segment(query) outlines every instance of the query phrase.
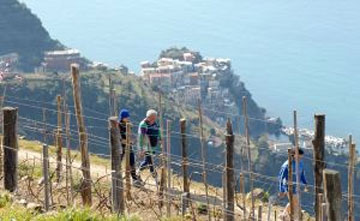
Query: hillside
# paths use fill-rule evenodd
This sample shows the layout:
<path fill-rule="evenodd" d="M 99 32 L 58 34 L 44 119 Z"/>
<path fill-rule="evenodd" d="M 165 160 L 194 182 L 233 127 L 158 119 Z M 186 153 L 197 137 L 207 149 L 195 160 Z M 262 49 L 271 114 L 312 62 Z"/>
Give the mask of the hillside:
<path fill-rule="evenodd" d="M 126 216 L 118 218 L 110 212 L 109 208 L 110 204 L 109 200 L 110 184 L 110 171 L 105 168 L 110 168 L 110 160 L 93 155 L 89 156 L 92 163 L 92 178 L 94 181 L 94 204 L 92 208 L 81 208 L 81 199 L 78 193 L 80 188 L 79 184 L 80 180 L 80 157 L 78 151 L 72 151 L 71 155 L 73 159 L 72 167 L 73 181 L 73 194 L 74 200 L 68 203 L 66 196 L 65 167 L 62 174 L 63 178 L 60 183 L 52 182 L 52 201 L 51 211 L 46 213 L 43 207 L 43 189 L 41 165 L 41 154 L 42 148 L 39 142 L 19 139 L 19 165 L 18 169 L 19 179 L 19 189 L 16 194 L 11 194 L 0 190 L 0 217 L 7 221 L 13 219 L 35 221 L 56 220 L 61 220 L 65 221 L 70 220 L 91 220 L 95 221 L 100 220 L 148 221 L 156 220 L 169 221 L 192 220 L 207 220 L 207 216 L 204 212 L 205 201 L 204 200 L 204 189 L 203 184 L 195 181 L 191 181 L 191 189 L 192 197 L 191 208 L 183 220 L 179 214 L 180 198 L 182 179 L 176 175 L 172 176 L 171 205 L 172 218 L 166 218 L 164 211 L 159 210 L 156 189 L 153 183 L 152 179 L 147 180 L 147 185 L 143 188 L 138 189 L 133 187 L 131 192 L 132 198 L 127 200 L 126 207 L 127 212 Z M 211 200 L 211 216 L 216 220 L 221 220 L 222 214 L 221 207 L 223 193 L 221 188 L 210 186 L 209 193 Z M 263 205 L 262 216 L 266 218 L 268 210 L 268 196 L 266 193 L 256 200 L 256 207 Z M 55 157 L 55 148 L 50 145 L 50 172 L 54 171 L 56 162 Z M 276 205 L 272 205 L 271 212 L 277 211 L 278 215 L 283 208 Z M 236 217 L 240 218 L 242 214 L 241 206 L 236 206 Z M 236 202 L 242 202 L 241 194 L 236 194 Z M 247 205 L 250 205 L 250 201 L 247 197 Z M 150 176 L 146 172 L 145 177 Z M 273 220 L 273 214 L 270 219 Z"/>
<path fill-rule="evenodd" d="M 41 21 L 27 8 L 25 4 L 20 3 L 16 0 L 1 0 L 0 7 L 0 28 L 1 32 L 0 39 L 0 56 L 5 54 L 16 53 L 19 55 L 19 67 L 21 70 L 29 72 L 35 69 L 33 68 L 38 66 L 42 60 L 44 51 L 59 49 L 64 47 L 57 41 L 52 39 L 42 25 Z"/>

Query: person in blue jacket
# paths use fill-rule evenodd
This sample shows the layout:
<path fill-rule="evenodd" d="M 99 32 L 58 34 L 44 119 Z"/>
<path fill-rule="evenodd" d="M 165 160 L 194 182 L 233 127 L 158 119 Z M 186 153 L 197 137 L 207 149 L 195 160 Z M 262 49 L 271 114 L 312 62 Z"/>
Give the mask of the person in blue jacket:
<path fill-rule="evenodd" d="M 122 148 L 121 155 L 121 161 L 124 159 L 126 146 L 126 141 L 127 137 L 126 126 L 127 123 L 130 123 L 130 114 L 128 110 L 126 109 L 122 109 L 119 114 L 118 121 L 119 128 L 121 137 L 121 144 Z M 129 158 L 130 156 L 130 172 L 133 182 L 134 187 L 139 187 L 144 185 L 142 181 L 138 175 L 136 173 L 135 156 L 134 151 L 132 145 L 134 143 L 131 143 Z"/>
<path fill-rule="evenodd" d="M 278 177 L 278 189 L 280 197 L 283 197 L 287 195 L 289 198 L 288 189 L 288 179 L 289 181 L 288 172 L 288 161 L 289 160 L 285 161 L 281 167 Z M 299 205 L 299 200 L 296 187 L 297 183 L 296 181 L 297 177 L 296 165 L 295 154 L 295 150 L 292 150 L 292 158 L 293 156 L 292 165 L 292 170 L 293 178 L 292 176 L 293 186 L 293 200 L 294 210 L 295 214 L 298 214 L 296 210 L 301 211 L 301 205 Z M 305 152 L 301 149 L 299 149 L 299 166 L 300 180 L 300 184 L 306 185 L 305 186 L 304 191 L 307 192 L 307 182 L 305 174 L 304 165 L 302 158 Z M 290 213 L 290 203 L 288 203 L 281 217 L 288 217 Z M 296 217 L 295 215 L 294 218 Z"/>

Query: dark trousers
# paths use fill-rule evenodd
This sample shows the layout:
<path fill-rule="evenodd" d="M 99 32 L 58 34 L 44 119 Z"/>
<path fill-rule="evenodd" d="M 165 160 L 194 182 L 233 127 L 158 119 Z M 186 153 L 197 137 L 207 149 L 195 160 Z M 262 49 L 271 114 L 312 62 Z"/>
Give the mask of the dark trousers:
<path fill-rule="evenodd" d="M 130 169 L 131 175 L 133 180 L 137 180 L 138 178 L 136 174 L 135 158 L 135 155 L 133 150 L 131 148 L 130 155 Z M 123 151 L 121 155 L 121 161 L 123 160 L 125 153 L 125 151 Z"/>
<path fill-rule="evenodd" d="M 141 162 L 140 167 L 140 171 L 141 171 L 147 168 L 148 166 L 149 168 L 151 173 L 154 173 L 155 169 L 154 171 L 154 163 L 152 158 L 153 158 L 150 152 L 148 151 L 145 152 L 145 157 L 143 162 Z"/>

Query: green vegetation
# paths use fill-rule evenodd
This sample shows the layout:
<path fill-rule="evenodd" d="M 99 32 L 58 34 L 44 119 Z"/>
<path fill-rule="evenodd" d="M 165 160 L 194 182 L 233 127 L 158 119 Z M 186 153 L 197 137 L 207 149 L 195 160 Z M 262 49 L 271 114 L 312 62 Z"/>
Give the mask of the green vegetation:
<path fill-rule="evenodd" d="M 141 221 L 142 219 L 136 215 L 125 216 L 109 215 L 102 215 L 99 213 L 89 209 L 79 209 L 73 208 L 62 211 L 54 212 L 47 214 L 42 214 L 25 208 L 20 206 L 12 205 L 8 202 L 4 207 L 0 208 L 0 220 L 3 221 L 23 220 L 24 221 Z"/>
<path fill-rule="evenodd" d="M 44 51 L 59 49 L 64 47 L 57 41 L 51 39 L 48 32 L 43 27 L 40 20 L 28 9 L 24 3 L 20 3 L 16 0 L 2 0 L 0 6 L 0 28 L 1 32 L 0 39 L 0 55 L 16 52 L 20 57 L 20 68 L 25 71 L 33 71 L 33 68 L 39 65 L 42 60 Z"/>
<path fill-rule="evenodd" d="M 191 50 L 185 47 L 179 48 L 175 47 L 171 47 L 171 48 L 161 51 L 159 58 L 169 58 L 176 59 L 181 61 L 184 60 L 183 54 L 186 53 L 190 52 L 194 54 L 195 56 L 194 63 L 198 63 L 202 61 L 202 57 L 200 53 L 195 51 L 191 51 Z"/>

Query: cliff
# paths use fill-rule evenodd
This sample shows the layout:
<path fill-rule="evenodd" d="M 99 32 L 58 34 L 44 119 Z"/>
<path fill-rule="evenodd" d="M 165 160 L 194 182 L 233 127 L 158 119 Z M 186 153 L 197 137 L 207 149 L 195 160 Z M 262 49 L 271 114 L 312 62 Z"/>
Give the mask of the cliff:
<path fill-rule="evenodd" d="M 57 41 L 52 39 L 49 34 L 42 25 L 41 20 L 29 10 L 26 5 L 15 0 L 1 0 L 0 7 L 0 55 L 12 53 L 17 53 L 19 56 L 19 68 L 24 71 L 33 71 L 34 67 L 38 66 L 42 60 L 44 51 L 60 49 L 64 47 Z"/>

